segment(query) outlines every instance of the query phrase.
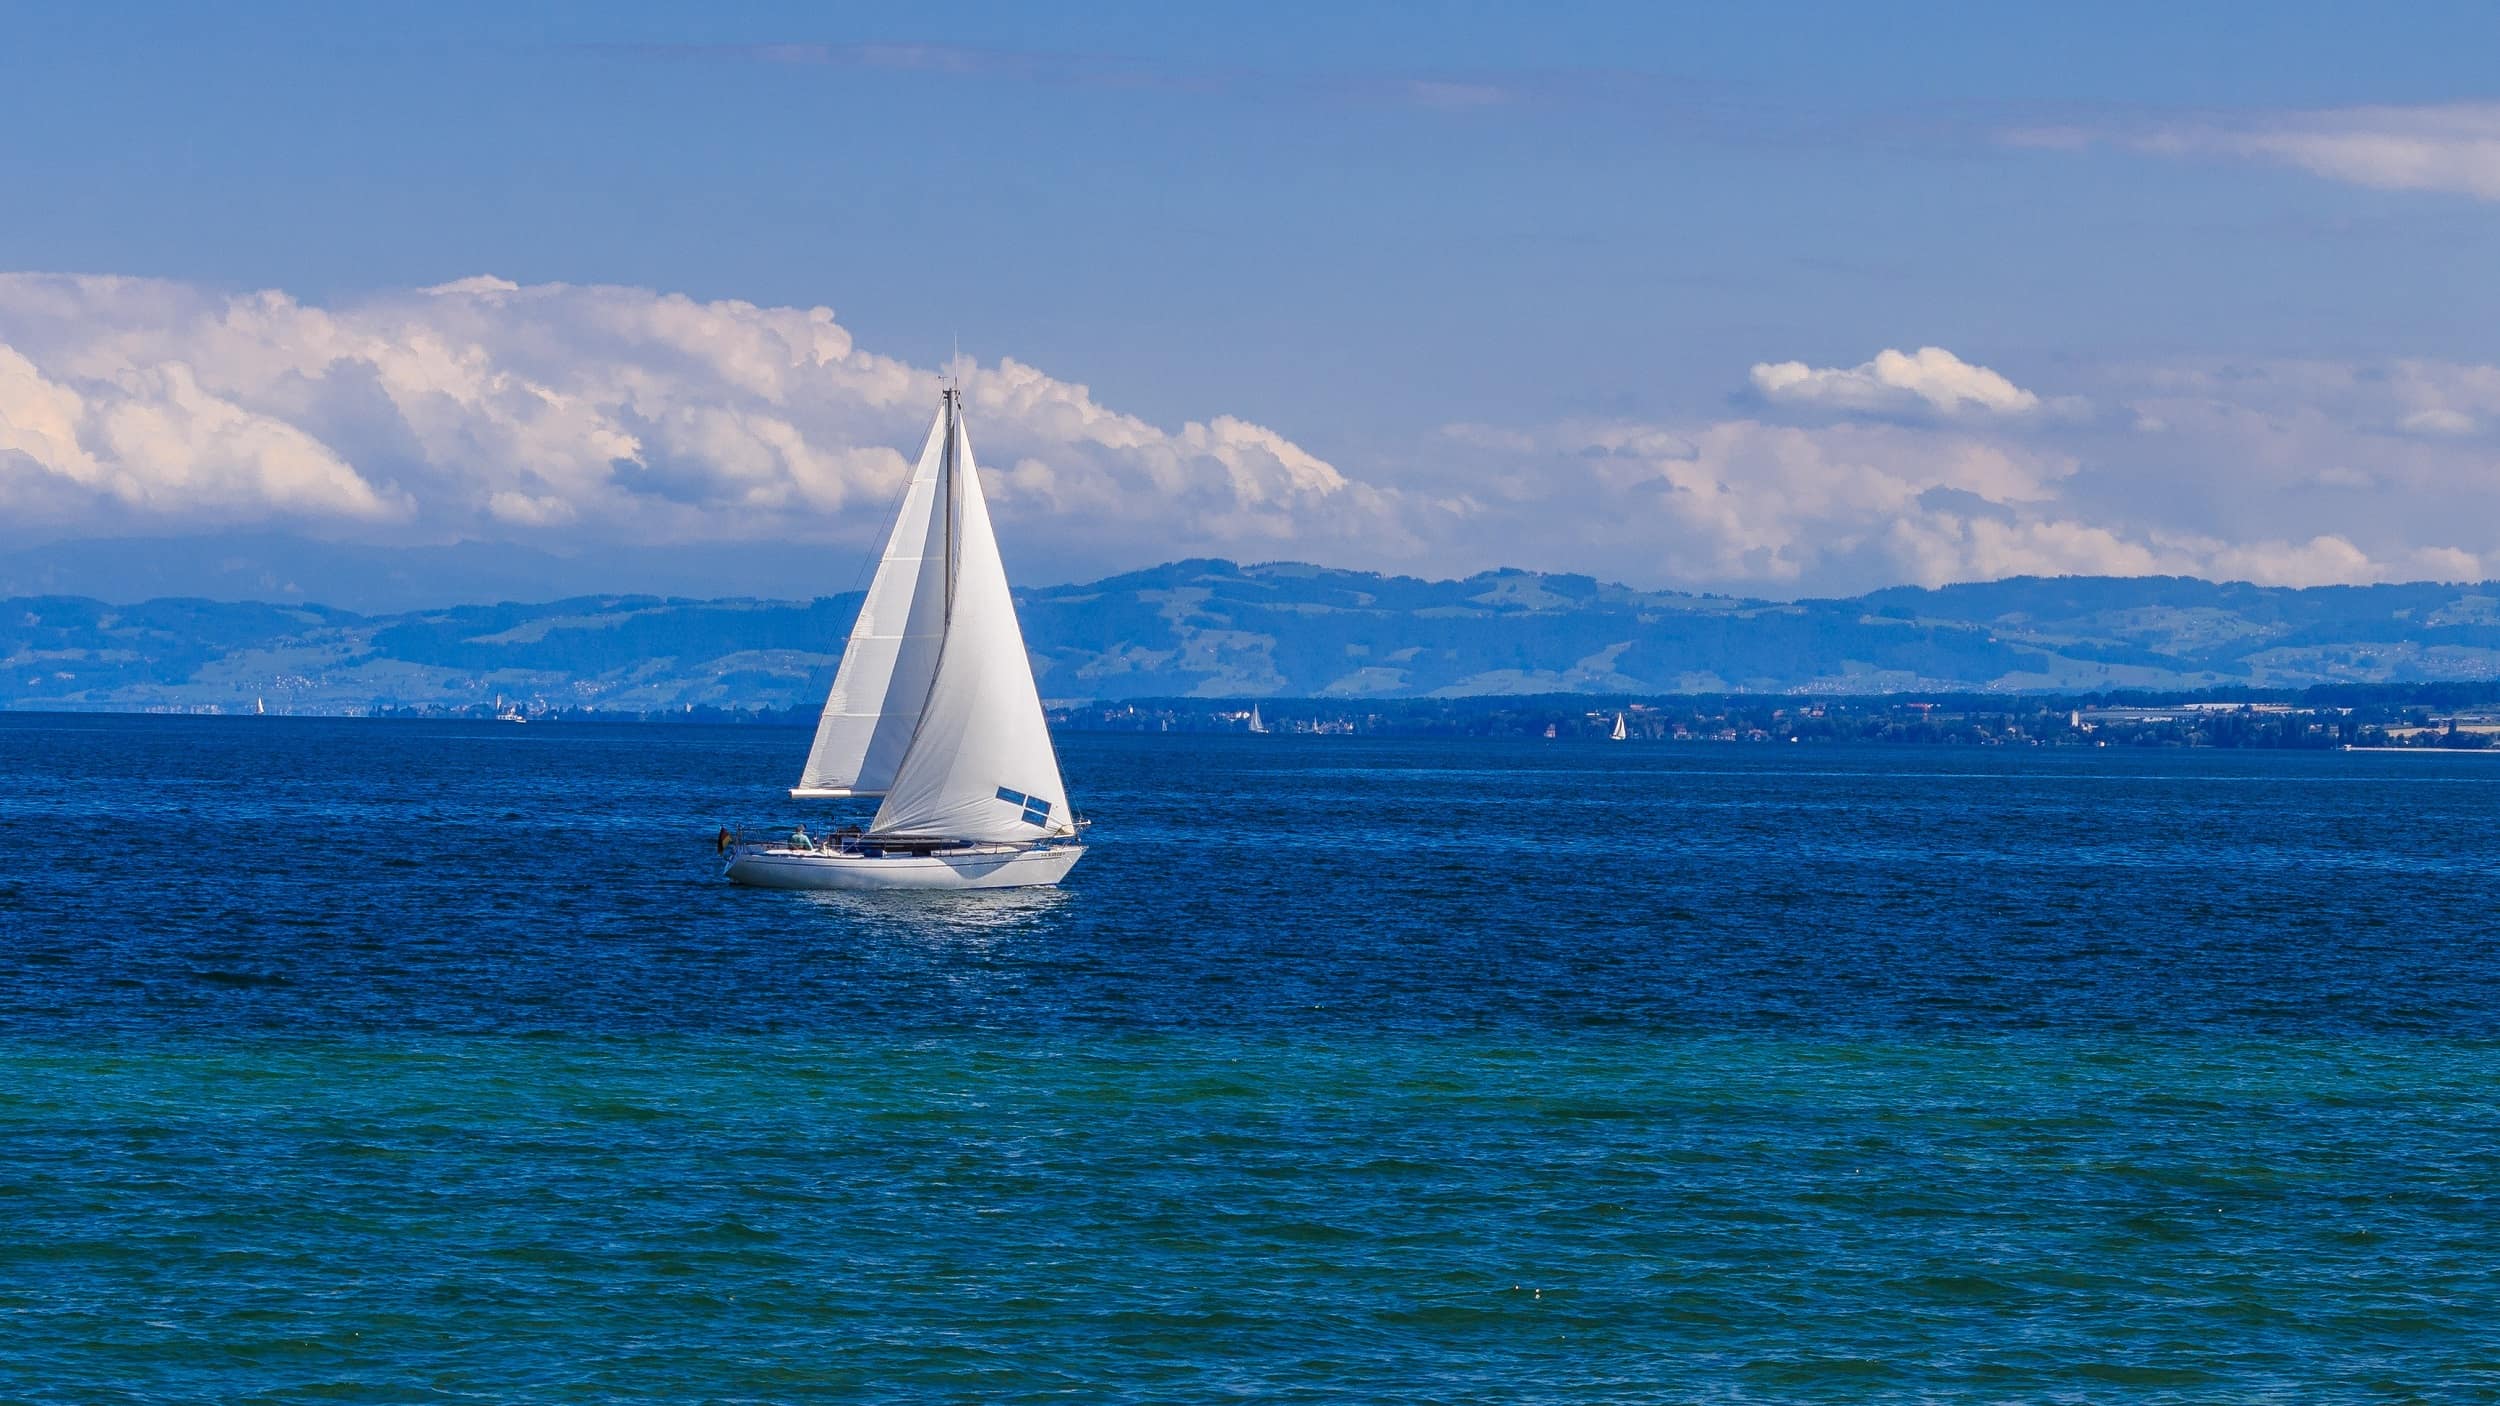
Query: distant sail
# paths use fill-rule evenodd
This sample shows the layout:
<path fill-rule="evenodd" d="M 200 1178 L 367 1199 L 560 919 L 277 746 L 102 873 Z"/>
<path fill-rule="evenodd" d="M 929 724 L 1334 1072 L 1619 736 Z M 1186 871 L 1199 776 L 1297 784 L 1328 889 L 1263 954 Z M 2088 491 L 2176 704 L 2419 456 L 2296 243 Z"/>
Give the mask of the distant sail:
<path fill-rule="evenodd" d="M 844 652 L 799 783 L 790 793 L 797 797 L 882 796 L 889 790 L 929 697 L 946 633 L 946 516 L 941 510 L 949 415 L 942 404 L 906 491 L 903 505 Z"/>
<path fill-rule="evenodd" d="M 943 644 L 917 725 L 869 831 L 872 836 L 936 836 L 983 842 L 1027 842 L 1076 832 L 968 440 L 959 415 L 954 417 L 951 450 L 940 470 L 939 522 L 953 521 L 953 578 L 939 627 Z"/>
<path fill-rule="evenodd" d="M 1610 736 L 1611 740 L 1622 741 L 1628 738 L 1625 716 L 1619 712 L 1617 716 Z"/>

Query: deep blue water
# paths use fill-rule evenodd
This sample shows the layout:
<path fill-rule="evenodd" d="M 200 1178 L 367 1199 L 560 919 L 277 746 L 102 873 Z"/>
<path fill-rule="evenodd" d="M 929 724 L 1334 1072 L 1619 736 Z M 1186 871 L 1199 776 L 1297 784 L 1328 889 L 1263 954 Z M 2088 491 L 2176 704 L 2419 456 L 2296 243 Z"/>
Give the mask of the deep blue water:
<path fill-rule="evenodd" d="M 0 1400 L 169 1400 L 2376 1400 L 2500 1395 L 2499 760 L 2477 757 L 1076 736 L 1062 739 L 1070 786 L 1097 845 L 1058 893 L 872 900 L 735 890 L 714 878 L 714 827 L 784 822 L 803 733 L 736 729 L 0 716 Z"/>

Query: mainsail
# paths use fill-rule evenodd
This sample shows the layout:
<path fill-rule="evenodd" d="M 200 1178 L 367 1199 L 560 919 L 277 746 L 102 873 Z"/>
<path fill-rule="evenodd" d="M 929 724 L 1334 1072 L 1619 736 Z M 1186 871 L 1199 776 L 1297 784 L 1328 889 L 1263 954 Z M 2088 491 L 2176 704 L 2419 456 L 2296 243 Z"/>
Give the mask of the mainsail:
<path fill-rule="evenodd" d="M 881 796 L 888 791 L 918 723 L 934 677 L 946 630 L 947 514 L 943 511 L 951 401 L 942 405 L 904 495 L 902 507 L 843 654 L 798 786 L 790 794 L 803 798 Z"/>
<path fill-rule="evenodd" d="M 1056 760 L 954 391 L 948 391 L 940 426 L 950 433 L 940 472 L 940 542 L 948 562 L 941 647 L 916 727 L 868 833 L 877 836 L 921 836 L 997 842 L 1027 841 L 1076 833 Z"/>

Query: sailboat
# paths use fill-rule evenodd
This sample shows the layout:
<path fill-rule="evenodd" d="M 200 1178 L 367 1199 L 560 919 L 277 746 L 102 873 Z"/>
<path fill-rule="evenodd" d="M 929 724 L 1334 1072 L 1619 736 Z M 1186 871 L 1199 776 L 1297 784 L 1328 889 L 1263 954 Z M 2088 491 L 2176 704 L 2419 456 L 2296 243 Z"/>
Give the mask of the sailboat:
<path fill-rule="evenodd" d="M 1618 712 L 1610 737 L 1614 741 L 1627 741 L 1628 735 L 1624 713 Z"/>
<path fill-rule="evenodd" d="M 1255 702 L 1249 716 L 1247 729 L 1250 734 L 1267 734 L 1270 730 L 1261 717 L 1258 706 Z"/>
<path fill-rule="evenodd" d="M 782 889 L 980 889 L 1056 885 L 1085 853 L 1047 728 L 965 429 L 959 391 L 949 387 L 939 408 L 840 663 L 793 798 L 808 800 L 877 799 L 880 804 L 866 827 L 812 839 L 802 826 L 786 843 L 729 845 L 723 875 L 736 883 Z"/>
<path fill-rule="evenodd" d="M 1554 740 L 1557 736 L 1557 727 L 1554 723 L 1549 723 L 1544 730 L 1544 737 L 1548 740 Z"/>

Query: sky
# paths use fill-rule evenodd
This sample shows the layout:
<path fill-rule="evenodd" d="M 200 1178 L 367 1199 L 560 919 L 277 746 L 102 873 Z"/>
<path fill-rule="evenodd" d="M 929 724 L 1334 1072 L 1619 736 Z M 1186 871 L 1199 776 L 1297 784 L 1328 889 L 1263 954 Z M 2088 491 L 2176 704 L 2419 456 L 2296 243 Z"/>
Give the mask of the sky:
<path fill-rule="evenodd" d="M 798 595 L 847 578 L 876 537 L 945 374 L 960 376 L 1011 572 L 1062 581 L 1198 554 L 1449 576 L 1504 565 L 1782 597 L 2035 573 L 2188 574 L 2286 584 L 2500 576 L 2500 8 L 2461 5 L 1741 6 L 571 6 L 0 7 L 0 550 L 132 538 L 288 537 L 385 548 L 496 542 L 559 555 L 604 590 L 669 555 L 671 585 Z"/>

